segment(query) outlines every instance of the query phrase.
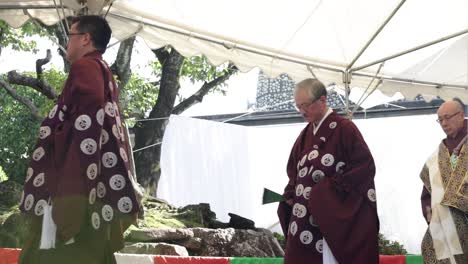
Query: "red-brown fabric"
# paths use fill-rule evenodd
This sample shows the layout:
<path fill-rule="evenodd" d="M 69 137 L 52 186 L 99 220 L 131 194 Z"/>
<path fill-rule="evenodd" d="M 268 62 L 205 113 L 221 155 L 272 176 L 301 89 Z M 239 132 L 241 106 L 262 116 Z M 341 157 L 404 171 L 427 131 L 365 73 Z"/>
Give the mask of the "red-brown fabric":
<path fill-rule="evenodd" d="M 230 263 L 229 258 L 219 257 L 188 257 L 168 256 L 155 256 L 154 261 L 155 264 L 228 264 Z"/>
<path fill-rule="evenodd" d="M 106 234 L 105 229 L 111 229 L 109 237 L 121 237 L 123 231 L 139 209 L 133 188 L 134 182 L 129 170 L 127 144 L 125 139 L 118 106 L 118 90 L 110 70 L 98 52 L 92 52 L 73 63 L 62 93 L 55 105 L 41 125 L 40 134 L 28 171 L 24 187 L 24 192 L 20 207 L 22 211 L 41 219 L 44 207 L 48 202 L 53 205 L 52 215 L 57 227 L 57 237 L 59 241 L 67 241 L 81 232 L 85 228 L 93 230 L 97 233 Z M 123 246 L 122 241 L 110 249 L 114 251 Z"/>
<path fill-rule="evenodd" d="M 374 182 L 375 168 L 372 156 L 365 142 L 356 126 L 350 121 L 332 113 L 323 122 L 315 136 L 313 132 L 313 127 L 310 123 L 301 133 L 293 146 L 287 168 L 289 182 L 285 189 L 284 196 L 286 200 L 293 199 L 293 205 L 290 210 L 291 216 L 288 222 L 285 218 L 288 212 L 283 203 L 278 210 L 283 229 L 287 231 L 287 245 L 285 259 L 285 264 L 295 264 L 322 263 L 323 236 L 325 238 L 335 257 L 340 264 L 353 263 L 378 263 L 378 244 L 377 240 L 379 225 L 377 214 Z"/>

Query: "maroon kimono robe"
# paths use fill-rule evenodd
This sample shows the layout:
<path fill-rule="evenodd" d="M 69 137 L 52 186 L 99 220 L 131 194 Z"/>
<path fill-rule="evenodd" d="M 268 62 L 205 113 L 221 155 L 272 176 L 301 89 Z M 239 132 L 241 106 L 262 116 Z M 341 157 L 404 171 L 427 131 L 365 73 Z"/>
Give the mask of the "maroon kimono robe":
<path fill-rule="evenodd" d="M 118 95 L 117 86 L 108 65 L 103 61 L 100 52 L 91 52 L 73 63 L 62 93 L 57 102 L 41 125 L 38 142 L 32 155 L 25 182 L 23 195 L 19 209 L 33 217 L 37 223 L 33 225 L 38 229 L 31 232 L 31 239 L 26 241 L 25 250 L 29 248 L 37 248 L 44 205 L 52 204 L 52 217 L 57 227 L 57 243 L 64 243 L 72 238 L 79 239 L 83 233 L 89 234 L 88 238 L 97 244 L 107 244 L 109 251 L 114 252 L 123 247 L 123 233 L 134 219 L 139 209 L 133 186 L 135 183 L 129 169 L 128 144 L 125 137 L 118 107 Z"/>
<path fill-rule="evenodd" d="M 283 230 L 287 239 L 285 258 L 285 264 L 303 264 L 322 263 L 323 240 L 324 236 L 337 261 L 341 264 L 353 264 L 360 263 L 371 264 L 378 263 L 378 236 L 379 224 L 376 207 L 376 196 L 374 184 L 375 166 L 372 156 L 361 134 L 352 121 L 343 118 L 333 112 L 325 119 L 314 136 L 312 124 L 307 125 L 297 139 L 292 149 L 287 167 L 289 182 L 285 189 L 284 196 L 286 200 L 293 199 L 292 207 L 283 202 L 279 206 L 278 213 Z"/>

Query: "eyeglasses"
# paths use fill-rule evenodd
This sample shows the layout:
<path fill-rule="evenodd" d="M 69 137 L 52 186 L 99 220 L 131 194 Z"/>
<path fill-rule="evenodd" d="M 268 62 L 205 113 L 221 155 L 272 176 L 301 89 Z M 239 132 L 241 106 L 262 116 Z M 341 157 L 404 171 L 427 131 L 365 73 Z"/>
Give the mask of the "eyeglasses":
<path fill-rule="evenodd" d="M 302 110 L 307 108 L 318 100 L 319 98 L 317 99 L 312 100 L 314 101 L 299 104 L 295 104 L 295 108 L 299 113 Z"/>
<path fill-rule="evenodd" d="M 444 120 L 447 121 L 454 117 L 455 116 L 461 112 L 459 111 L 451 115 L 447 115 L 440 117 L 436 120 L 438 123 L 442 123 Z"/>

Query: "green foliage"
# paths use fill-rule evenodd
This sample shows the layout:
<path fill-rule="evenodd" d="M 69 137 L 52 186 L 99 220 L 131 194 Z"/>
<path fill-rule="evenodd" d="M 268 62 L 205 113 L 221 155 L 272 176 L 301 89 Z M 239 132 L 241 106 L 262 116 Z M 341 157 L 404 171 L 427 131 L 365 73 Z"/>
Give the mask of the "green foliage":
<path fill-rule="evenodd" d="M 406 249 L 400 244 L 396 241 L 391 241 L 386 239 L 383 235 L 379 233 L 379 254 L 386 255 L 406 255 L 407 253 Z"/>
<path fill-rule="evenodd" d="M 125 89 L 121 91 L 120 97 L 120 101 L 123 109 L 123 113 L 124 117 L 132 117 L 141 118 L 145 117 L 145 113 L 151 109 L 156 103 L 158 96 L 159 91 L 159 87 L 151 83 L 147 80 L 133 73 L 130 79 L 125 87 Z"/>
<path fill-rule="evenodd" d="M 22 104 L 12 98 L 4 89 L 0 89 L 0 164 L 8 178 L 20 183 L 23 182 L 29 159 L 29 156 L 34 147 L 37 137 L 37 132 L 41 123 L 32 117 L 29 109 Z M 45 116 L 55 103 L 29 87 L 15 85 L 14 87 L 19 94 L 30 99 L 39 109 L 40 114 Z M 49 83 L 55 87 L 62 87 L 65 77 L 64 73 L 54 69 L 44 72 L 44 77 Z"/>
<path fill-rule="evenodd" d="M 10 47 L 14 50 L 21 51 L 30 51 L 35 53 L 37 52 L 36 48 L 37 44 L 36 41 L 26 38 L 36 35 L 43 37 L 47 35 L 46 31 L 42 28 L 31 22 L 25 23 L 21 28 L 17 29 L 12 28 L 7 24 L 4 21 L 0 20 L 0 48 Z"/>

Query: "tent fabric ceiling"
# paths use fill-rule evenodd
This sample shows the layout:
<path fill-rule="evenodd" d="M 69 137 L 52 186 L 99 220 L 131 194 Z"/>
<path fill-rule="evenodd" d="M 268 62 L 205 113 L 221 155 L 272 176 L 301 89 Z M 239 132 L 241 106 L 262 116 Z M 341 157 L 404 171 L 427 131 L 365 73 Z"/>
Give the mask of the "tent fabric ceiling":
<path fill-rule="evenodd" d="M 378 88 L 388 96 L 400 91 L 407 98 L 421 93 L 425 96 L 438 96 L 447 99 L 457 96 L 466 102 L 468 98 L 468 36 L 468 0 L 452 0 L 443 2 L 434 0 L 413 0 L 409 1 L 395 0 L 309 0 L 279 1 L 259 0 L 255 1 L 241 0 L 235 2 L 224 0 L 165 0 L 38 0 L 0 0 L 0 18 L 14 27 L 19 27 L 29 19 L 27 13 L 47 24 L 56 23 L 59 19 L 54 3 L 64 3 L 70 14 L 86 5 L 91 13 L 108 13 L 107 18 L 117 39 L 124 39 L 135 34 L 144 39 L 148 46 L 153 49 L 170 44 L 185 56 L 204 54 L 215 66 L 230 60 L 245 72 L 257 66 L 272 78 L 285 72 L 295 80 L 311 77 L 312 73 L 326 83 L 343 84 L 343 73 L 383 23 L 397 7 L 401 6 L 373 41 L 352 66 L 357 67 L 456 33 L 461 35 L 385 62 L 378 76 L 386 78 Z M 352 75 L 351 87 L 367 87 L 380 65 L 376 64 L 358 71 Z"/>

